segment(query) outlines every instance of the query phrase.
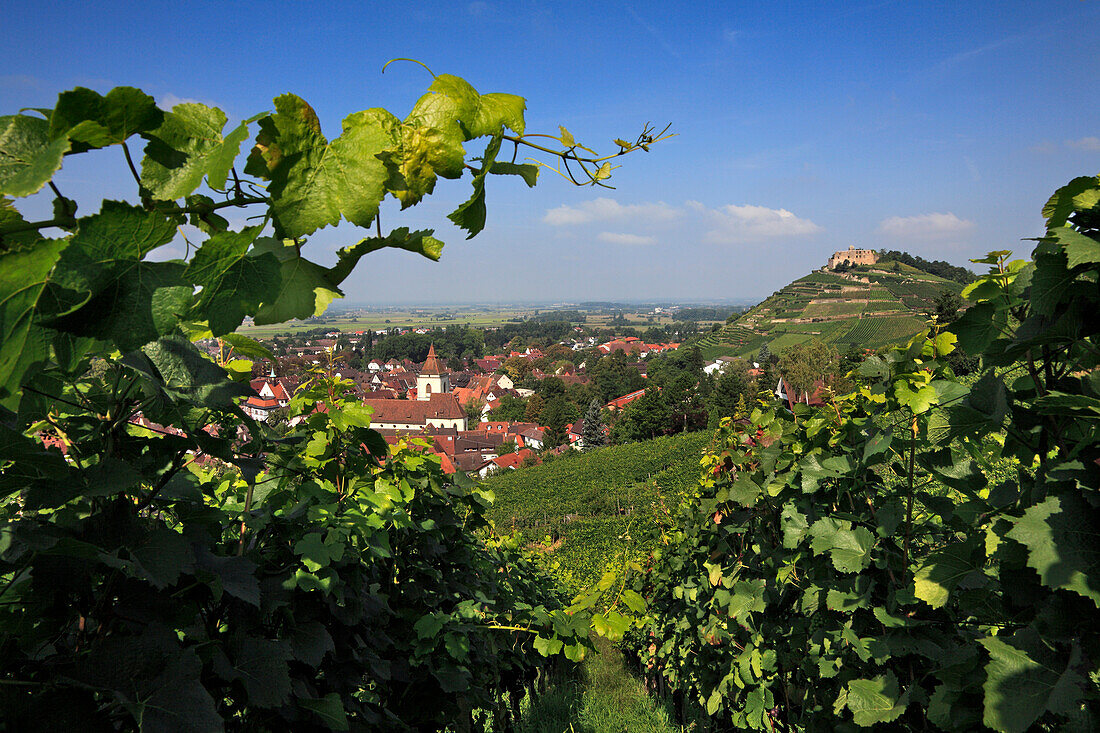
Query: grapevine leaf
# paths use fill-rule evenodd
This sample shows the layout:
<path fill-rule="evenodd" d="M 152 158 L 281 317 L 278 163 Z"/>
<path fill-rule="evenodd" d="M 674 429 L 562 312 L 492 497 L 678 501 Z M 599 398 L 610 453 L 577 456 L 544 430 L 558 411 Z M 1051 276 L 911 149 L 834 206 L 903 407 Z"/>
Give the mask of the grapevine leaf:
<path fill-rule="evenodd" d="M 518 175 L 522 177 L 525 182 L 530 188 L 536 185 L 539 172 L 539 167 L 532 164 L 519 164 L 497 161 L 490 168 L 490 173 L 496 175 Z"/>
<path fill-rule="evenodd" d="M 1078 495 L 1067 494 L 1059 496 L 1051 496 L 1041 503 L 1028 508 L 1007 536 L 1028 548 L 1028 565 L 1038 572 L 1043 583 L 1050 588 L 1067 590 L 1080 594 L 1100 607 L 1100 512 L 1094 509 Z"/>
<path fill-rule="evenodd" d="M 1032 307 L 1037 314 L 1051 316 L 1069 291 L 1076 276 L 1067 266 L 1067 259 L 1065 253 L 1059 252 L 1055 254 L 1037 254 L 1035 260 L 1035 270 L 1030 294 Z"/>
<path fill-rule="evenodd" d="M 447 694 L 461 692 L 469 689 L 472 676 L 470 672 L 466 667 L 450 664 L 442 664 L 432 670 L 432 674 L 439 683 L 443 692 Z"/>
<path fill-rule="evenodd" d="M 188 281 L 203 288 L 193 309 L 200 320 L 207 320 L 213 335 L 218 336 L 232 332 L 240 325 L 246 315 L 254 313 L 259 306 L 264 293 L 273 291 L 281 284 L 280 263 L 270 251 L 248 257 L 247 249 L 259 234 L 262 227 L 248 227 L 240 232 L 226 232 L 213 235 L 199 248 L 187 266 L 184 276 Z"/>
<path fill-rule="evenodd" d="M 467 125 L 470 138 L 499 134 L 502 127 L 506 127 L 519 135 L 523 135 L 525 131 L 524 113 L 526 108 L 524 98 L 515 95 L 503 93 L 488 93 L 479 96 L 473 121 Z"/>
<path fill-rule="evenodd" d="M 0 116 L 0 193 L 20 197 L 30 196 L 40 190 L 61 167 L 64 154 L 71 148 L 68 138 L 52 139 L 48 135 L 49 124 L 46 120 L 25 115 Z"/>
<path fill-rule="evenodd" d="M 295 659 L 313 667 L 319 666 L 323 660 L 326 654 L 335 650 L 333 639 L 323 624 L 316 621 L 311 621 L 303 624 L 297 624 L 290 639 L 291 649 Z"/>
<path fill-rule="evenodd" d="M 330 144 L 323 135 L 315 111 L 303 100 L 292 93 L 275 98 L 275 114 L 260 119 L 256 145 L 245 172 L 270 178 L 269 192 L 277 234 L 291 238 L 301 237 L 329 225 L 337 224 L 342 216 L 357 226 L 368 226 L 377 214 L 389 172 L 378 155 L 394 144 L 397 120 L 385 110 L 371 109 L 349 115 L 343 121 L 343 133 Z"/>
<path fill-rule="evenodd" d="M 729 613 L 737 620 L 742 623 L 746 621 L 750 613 L 757 612 L 763 612 L 766 608 L 766 603 L 764 599 L 764 592 L 766 583 L 765 579 L 755 579 L 750 581 L 739 581 L 735 583 L 729 604 Z"/>
<path fill-rule="evenodd" d="M 272 352 L 260 343 L 252 339 L 236 333 L 226 333 L 220 337 L 224 342 L 230 346 L 235 354 L 241 356 L 254 359 L 263 359 L 274 362 L 276 359 Z"/>
<path fill-rule="evenodd" d="M 273 254 L 280 263 L 280 284 L 276 291 L 265 293 L 265 300 L 255 314 L 256 325 L 280 323 L 293 319 L 303 319 L 323 313 L 334 298 L 342 297 L 342 293 L 330 279 L 328 270 L 301 257 L 293 242 L 285 243 L 273 238 L 259 238 L 253 245 L 252 256 L 260 257 L 267 253 Z"/>
<path fill-rule="evenodd" d="M 640 614 L 644 613 L 646 608 L 646 602 L 638 593 L 631 589 L 624 589 L 621 594 L 620 597 L 623 602 L 633 613 Z"/>
<path fill-rule="evenodd" d="M 105 97 L 90 89 L 79 87 L 60 95 L 49 121 L 49 138 L 55 141 L 66 138 L 72 142 L 72 152 L 77 153 L 121 143 L 132 135 L 153 131 L 162 124 L 164 113 L 157 107 L 154 99 L 140 90 L 132 87 L 115 87 Z"/>
<path fill-rule="evenodd" d="M 915 596 L 935 608 L 941 608 L 947 601 L 950 594 L 964 578 L 975 572 L 981 572 L 982 560 L 975 561 L 975 551 L 978 547 L 977 537 L 964 542 L 953 544 L 945 548 L 931 553 L 924 559 L 914 574 Z"/>
<path fill-rule="evenodd" d="M 1042 216 L 1047 219 L 1047 226 L 1052 228 L 1065 226 L 1069 217 L 1078 207 L 1074 199 L 1083 193 L 1100 186 L 1100 177 L 1078 177 L 1056 190 L 1042 209 Z"/>
<path fill-rule="evenodd" d="M 1072 712 L 1084 694 L 1082 689 L 1087 681 L 1074 670 L 1080 659 L 1080 650 L 1075 645 L 1068 660 L 1049 646 L 1031 627 L 1018 631 L 1010 637 L 1003 636 L 991 637 L 979 640 L 991 657 L 985 668 L 986 678 L 983 688 L 985 693 L 983 722 L 989 727 L 1004 733 L 1023 733 L 1048 710 L 1054 713 L 1065 714 Z"/>
<path fill-rule="evenodd" d="M 1068 267 L 1072 269 L 1081 265 L 1094 265 L 1100 261 L 1100 242 L 1069 227 L 1060 227 L 1048 231 L 1047 235 L 1063 246 L 1067 257 Z"/>
<path fill-rule="evenodd" d="M 326 728 L 330 730 L 345 731 L 350 729 L 343 703 L 338 693 L 333 692 L 320 699 L 298 698 L 297 702 L 299 706 L 311 711 L 321 718 Z"/>
<path fill-rule="evenodd" d="M 155 529 L 140 545 L 133 548 L 132 556 L 145 572 L 151 583 L 158 589 L 163 589 L 174 584 L 182 573 L 193 569 L 194 557 L 190 547 L 190 542 L 179 533 L 163 527 Z"/>
<path fill-rule="evenodd" d="M 562 649 L 563 643 L 560 639 L 555 636 L 548 639 L 541 636 L 536 636 L 532 646 L 544 657 L 549 657 L 555 655 Z"/>
<path fill-rule="evenodd" d="M 799 511 L 793 503 L 789 502 L 784 505 L 781 517 L 781 525 L 783 533 L 783 548 L 788 549 L 794 549 L 800 544 L 806 535 L 809 526 L 806 516 Z"/>
<path fill-rule="evenodd" d="M 321 533 L 313 532 L 306 535 L 294 545 L 294 552 L 301 557 L 303 564 L 308 568 L 310 572 L 314 572 L 330 564 L 332 557 L 329 546 L 323 543 Z"/>
<path fill-rule="evenodd" d="M 222 137 L 227 118 L 222 110 L 197 103 L 181 103 L 165 114 L 163 121 L 157 129 L 143 135 L 147 140 L 141 171 L 141 183 L 159 200 L 175 200 L 187 196 L 200 186 L 205 175 L 211 188 L 220 189 L 224 187 L 230 169 L 248 135 L 247 122 L 242 122 L 227 135 Z"/>
<path fill-rule="evenodd" d="M 996 305 L 990 302 L 983 302 L 975 305 L 970 308 L 957 320 L 949 326 L 950 330 L 958 336 L 958 343 L 967 353 L 976 354 L 984 352 L 991 342 L 1000 335 L 1003 328 L 1003 314 L 998 312 Z"/>
<path fill-rule="evenodd" d="M 893 672 L 888 673 L 869 679 L 857 679 L 849 682 L 847 688 L 847 707 L 853 714 L 854 723 L 862 727 L 869 727 L 878 723 L 892 722 L 901 716 L 908 704 L 908 692 L 900 695 L 898 681 Z"/>
<path fill-rule="evenodd" d="M 206 357 L 196 346 L 183 336 L 175 335 L 161 338 L 145 346 L 139 354 L 123 356 L 122 363 L 132 367 L 148 376 L 169 394 L 190 401 L 195 404 L 229 410 L 235 407 L 236 401 L 251 394 L 250 386 L 230 380 L 226 371 Z"/>
<path fill-rule="evenodd" d="M 433 638 L 438 635 L 444 626 L 445 618 L 442 614 L 425 614 L 413 625 L 419 639 Z"/>
<path fill-rule="evenodd" d="M 561 134 L 559 139 L 563 146 L 570 148 L 575 146 L 576 144 L 574 136 L 563 126 L 558 126 Z"/>
<path fill-rule="evenodd" d="M 867 528 L 860 526 L 852 530 L 850 521 L 825 517 L 810 526 L 809 532 L 812 538 L 811 548 L 815 554 L 829 553 L 834 566 L 838 571 L 846 573 L 855 573 L 867 567 L 871 561 L 871 550 L 875 544 L 874 536 Z"/>
<path fill-rule="evenodd" d="M 444 244 L 433 236 L 433 230 L 422 230 L 411 232 L 405 226 L 392 231 L 384 238 L 375 237 L 364 239 L 354 245 L 339 250 L 337 264 L 328 270 L 329 278 L 333 284 L 339 284 L 350 274 L 359 260 L 367 254 L 385 248 L 396 248 L 418 253 L 434 261 L 439 261 Z"/>
<path fill-rule="evenodd" d="M 230 639 L 229 652 L 232 660 L 236 678 L 241 682 L 247 692 L 249 705 L 264 708 L 278 707 L 289 699 L 291 687 L 288 665 L 291 655 L 286 643 L 242 635 Z"/>
<path fill-rule="evenodd" d="M 894 391 L 895 395 L 901 405 L 908 408 L 915 414 L 921 414 L 928 411 L 937 401 L 937 392 L 931 385 L 920 386 L 915 389 L 906 379 L 895 382 Z"/>
<path fill-rule="evenodd" d="M 472 183 L 474 191 L 473 195 L 448 216 L 451 221 L 468 232 L 467 240 L 471 238 L 484 229 L 486 218 L 485 195 L 485 179 L 500 149 L 501 137 L 496 134 L 487 146 L 482 158 L 481 168 L 475 173 Z"/>
<path fill-rule="evenodd" d="M 48 276 L 66 244 L 62 241 L 42 241 L 32 249 L 10 251 L 0 255 L 0 404 L 17 397 L 22 378 L 31 364 L 49 357 L 48 344 L 44 331 L 34 323 L 40 296 L 45 288 Z"/>

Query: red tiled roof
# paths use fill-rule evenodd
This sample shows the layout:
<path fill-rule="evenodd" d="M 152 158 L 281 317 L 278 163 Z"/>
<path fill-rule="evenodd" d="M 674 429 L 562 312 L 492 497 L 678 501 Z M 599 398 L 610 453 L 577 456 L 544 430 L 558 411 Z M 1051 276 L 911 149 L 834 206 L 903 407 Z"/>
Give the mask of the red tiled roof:
<path fill-rule="evenodd" d="M 376 423 L 400 423 L 425 425 L 429 418 L 444 419 L 460 419 L 466 416 L 454 395 L 443 393 L 432 394 L 429 400 L 410 400 L 364 399 L 362 403 L 374 409 L 372 421 Z"/>
<path fill-rule="evenodd" d="M 645 389 L 641 389 L 615 399 L 606 404 L 606 408 L 612 410 L 620 409 L 635 400 L 643 396 L 645 392 Z"/>
<path fill-rule="evenodd" d="M 432 375 L 439 375 L 444 373 L 444 369 L 440 364 L 436 356 L 434 348 L 434 344 L 430 344 L 429 351 L 427 357 L 420 371 L 421 374 Z"/>

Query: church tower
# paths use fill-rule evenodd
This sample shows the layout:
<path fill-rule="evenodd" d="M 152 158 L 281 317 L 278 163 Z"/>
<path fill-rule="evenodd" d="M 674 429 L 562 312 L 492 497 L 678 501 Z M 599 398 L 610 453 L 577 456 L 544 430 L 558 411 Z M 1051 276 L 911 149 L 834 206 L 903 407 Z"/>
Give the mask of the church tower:
<path fill-rule="evenodd" d="M 449 375 L 437 359 L 434 349 L 434 344 L 432 344 L 420 373 L 417 377 L 417 401 L 430 401 L 433 394 L 449 393 L 451 389 Z"/>

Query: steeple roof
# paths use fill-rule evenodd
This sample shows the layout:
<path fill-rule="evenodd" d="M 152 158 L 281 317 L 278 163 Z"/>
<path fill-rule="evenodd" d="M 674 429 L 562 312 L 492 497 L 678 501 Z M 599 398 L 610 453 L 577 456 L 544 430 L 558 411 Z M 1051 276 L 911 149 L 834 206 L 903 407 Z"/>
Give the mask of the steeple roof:
<path fill-rule="evenodd" d="M 431 343 L 427 357 L 420 372 L 421 375 L 440 375 L 444 373 L 444 369 L 437 359 L 434 349 L 434 344 Z"/>

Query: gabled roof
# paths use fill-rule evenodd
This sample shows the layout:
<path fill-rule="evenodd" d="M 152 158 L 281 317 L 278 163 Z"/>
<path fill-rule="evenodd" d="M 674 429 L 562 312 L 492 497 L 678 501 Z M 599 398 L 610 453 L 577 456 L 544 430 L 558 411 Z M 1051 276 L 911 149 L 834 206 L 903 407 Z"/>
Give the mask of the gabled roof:
<path fill-rule="evenodd" d="M 453 395 L 444 393 L 435 393 L 427 400 L 364 399 L 363 404 L 375 410 L 371 422 L 380 423 L 391 423 L 425 425 L 429 418 L 442 419 L 463 419 L 465 414 Z"/>

